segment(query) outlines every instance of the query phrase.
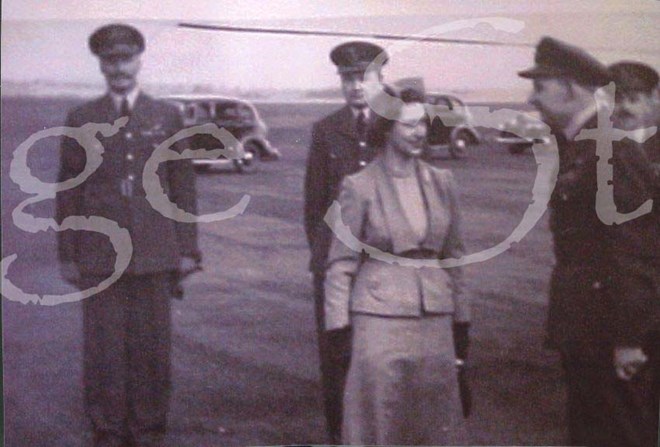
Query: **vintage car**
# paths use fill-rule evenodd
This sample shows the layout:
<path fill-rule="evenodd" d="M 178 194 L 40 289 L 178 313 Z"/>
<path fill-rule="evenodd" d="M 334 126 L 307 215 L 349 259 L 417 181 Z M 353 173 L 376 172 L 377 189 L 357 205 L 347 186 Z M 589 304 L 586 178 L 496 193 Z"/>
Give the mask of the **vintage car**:
<path fill-rule="evenodd" d="M 453 158 L 463 158 L 466 154 L 467 150 L 470 145 L 478 144 L 481 140 L 481 134 L 471 125 L 472 118 L 467 106 L 458 98 L 454 96 L 441 94 L 427 94 L 427 103 L 433 105 L 436 113 L 428 132 L 426 156 L 431 159 L 441 157 L 448 153 Z"/>
<path fill-rule="evenodd" d="M 205 171 L 215 166 L 232 164 L 240 172 L 250 172 L 255 170 L 259 161 L 271 161 L 279 159 L 281 155 L 279 151 L 273 147 L 267 138 L 267 126 L 260 117 L 255 107 L 247 101 L 233 98 L 209 95 L 199 96 L 190 95 L 171 96 L 164 99 L 176 104 L 181 113 L 184 125 L 188 127 L 209 123 L 214 123 L 220 128 L 224 128 L 242 144 L 244 154 L 243 158 L 231 160 L 224 157 L 213 159 L 194 159 L 193 163 L 197 171 Z M 190 138 L 192 142 L 191 147 L 195 149 L 224 149 L 223 144 L 212 135 L 200 134 Z"/>
<path fill-rule="evenodd" d="M 519 154 L 530 148 L 535 144 L 548 144 L 550 140 L 550 132 L 548 126 L 541 120 L 538 112 L 527 112 L 518 114 L 515 118 L 504 123 L 499 126 L 499 132 L 495 139 L 496 142 L 506 145 L 510 153 L 515 154 Z"/>

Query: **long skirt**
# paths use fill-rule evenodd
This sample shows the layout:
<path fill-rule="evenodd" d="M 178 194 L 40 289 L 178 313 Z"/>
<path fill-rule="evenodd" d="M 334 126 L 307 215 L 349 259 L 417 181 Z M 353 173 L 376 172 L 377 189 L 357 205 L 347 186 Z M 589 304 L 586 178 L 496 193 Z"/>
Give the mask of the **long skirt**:
<path fill-rule="evenodd" d="M 363 314 L 352 314 L 353 336 L 353 349 L 344 398 L 344 413 L 342 429 L 342 444 L 349 445 L 459 445 L 467 442 L 460 400 L 452 332 L 452 317 L 448 315 L 430 315 L 419 318 L 387 317 Z"/>

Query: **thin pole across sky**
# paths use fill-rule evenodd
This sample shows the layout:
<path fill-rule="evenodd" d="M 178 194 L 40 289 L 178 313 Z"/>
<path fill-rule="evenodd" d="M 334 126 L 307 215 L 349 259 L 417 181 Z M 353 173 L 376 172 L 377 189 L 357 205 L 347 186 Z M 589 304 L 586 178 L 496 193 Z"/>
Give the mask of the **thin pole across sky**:
<path fill-rule="evenodd" d="M 384 40 L 407 41 L 416 41 L 420 42 L 465 45 L 493 46 L 506 47 L 523 47 L 534 48 L 538 43 L 529 43 L 509 42 L 489 40 L 480 40 L 448 38 L 418 35 L 407 35 L 368 33 L 347 32 L 320 30 L 304 30 L 298 29 L 276 28 L 246 27 L 186 22 L 181 22 L 177 25 L 182 28 L 201 30 L 225 32 L 287 35 L 310 36 L 341 37 L 366 38 Z M 593 51 L 599 51 L 606 52 L 619 50 L 609 47 L 590 47 L 586 50 Z M 657 55 L 658 51 L 649 49 L 635 49 L 639 53 L 650 54 Z"/>

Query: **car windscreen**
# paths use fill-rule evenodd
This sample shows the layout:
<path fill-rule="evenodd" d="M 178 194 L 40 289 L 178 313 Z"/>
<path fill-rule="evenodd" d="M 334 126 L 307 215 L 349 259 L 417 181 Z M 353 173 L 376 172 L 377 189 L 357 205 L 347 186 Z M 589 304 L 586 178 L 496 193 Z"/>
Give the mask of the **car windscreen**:
<path fill-rule="evenodd" d="M 244 104 L 238 103 L 217 103 L 215 106 L 215 116 L 218 120 L 241 121 L 247 121 L 251 122 L 254 121 L 254 115 L 250 107 Z"/>

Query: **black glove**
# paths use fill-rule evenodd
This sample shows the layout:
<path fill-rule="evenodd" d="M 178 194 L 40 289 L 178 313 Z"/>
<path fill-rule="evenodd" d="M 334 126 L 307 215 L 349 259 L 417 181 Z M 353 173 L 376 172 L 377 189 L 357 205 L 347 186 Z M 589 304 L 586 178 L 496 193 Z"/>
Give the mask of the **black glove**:
<path fill-rule="evenodd" d="M 469 340 L 469 323 L 453 323 L 453 330 L 454 345 L 457 359 L 456 361 L 459 389 L 463 413 L 465 419 L 471 414 L 472 404 L 472 396 L 471 391 L 466 373 L 466 366 L 465 362 L 468 356 Z"/>
<path fill-rule="evenodd" d="M 352 339 L 352 326 L 347 326 L 342 328 L 329 330 L 325 331 L 325 336 L 328 341 L 329 342 L 334 345 L 346 346 L 350 347 Z"/>
<path fill-rule="evenodd" d="M 469 329 L 470 323 L 459 322 L 453 324 L 453 335 L 456 357 L 464 361 L 467 360 L 470 341 L 469 338 Z"/>

